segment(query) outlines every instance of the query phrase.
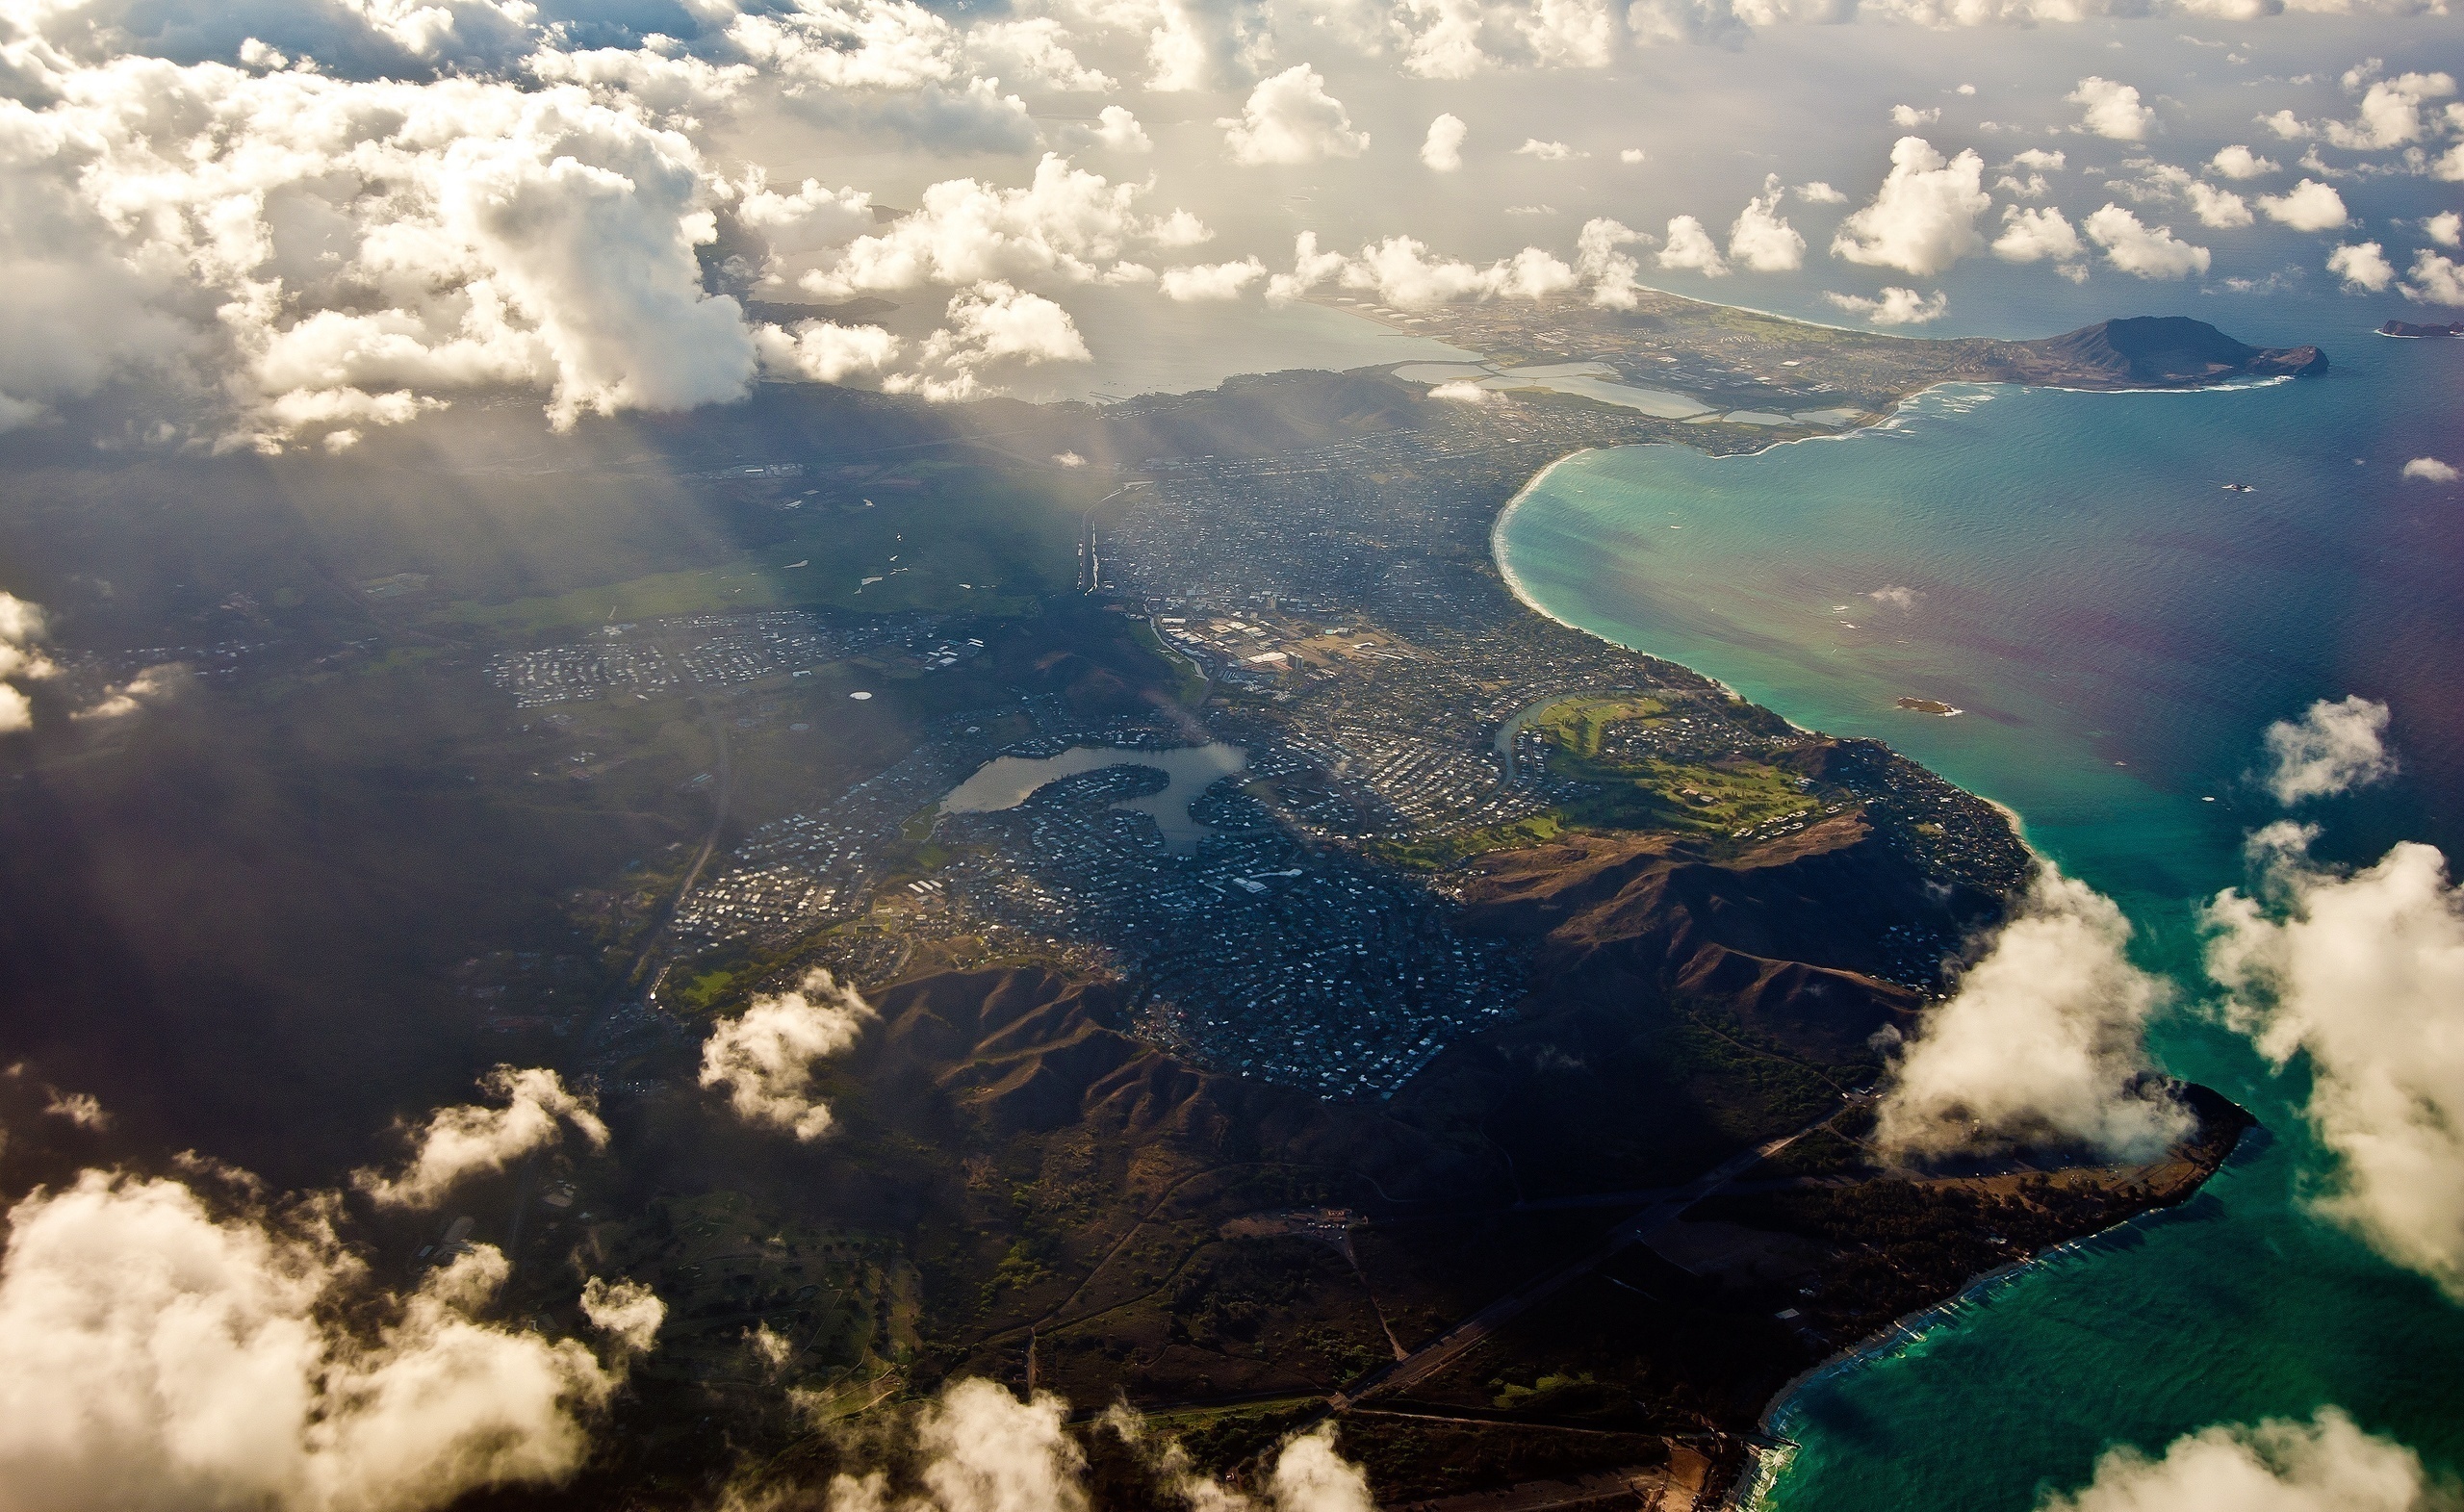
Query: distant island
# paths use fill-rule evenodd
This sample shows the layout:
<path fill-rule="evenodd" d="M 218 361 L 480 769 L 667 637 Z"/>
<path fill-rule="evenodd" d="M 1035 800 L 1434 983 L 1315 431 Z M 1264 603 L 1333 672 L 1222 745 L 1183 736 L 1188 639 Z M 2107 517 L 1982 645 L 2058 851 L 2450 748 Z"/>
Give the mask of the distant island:
<path fill-rule="evenodd" d="M 2376 328 L 2376 334 L 2387 337 L 2412 339 L 2448 338 L 2464 337 L 2464 320 L 2452 321 L 2446 324 L 2417 323 L 2391 319 Z"/>
<path fill-rule="evenodd" d="M 1943 717 L 1957 716 L 1964 711 L 1960 708 L 1937 700 L 1913 697 L 1901 697 L 1895 700 L 1895 706 L 1903 710 Z"/>

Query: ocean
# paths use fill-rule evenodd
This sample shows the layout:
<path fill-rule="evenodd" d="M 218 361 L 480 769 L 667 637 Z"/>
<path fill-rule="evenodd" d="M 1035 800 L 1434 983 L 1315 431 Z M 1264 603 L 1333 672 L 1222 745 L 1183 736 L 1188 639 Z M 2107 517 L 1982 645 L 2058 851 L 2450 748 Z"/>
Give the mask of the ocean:
<path fill-rule="evenodd" d="M 2123 1443 L 2153 1452 L 2193 1429 L 2339 1406 L 2451 1473 L 2464 1469 L 2464 1310 L 2306 1211 L 2302 1196 L 2327 1166 L 2303 1125 L 2300 1069 L 2279 1075 L 2216 1019 L 2197 964 L 2196 905 L 2244 878 L 2243 836 L 2283 813 L 2251 779 L 2264 728 L 2318 700 L 2358 693 L 2389 702 L 2403 773 L 2384 788 L 2307 806 L 2324 859 L 2373 860 L 2397 839 L 2422 839 L 2464 859 L 2464 489 L 2401 477 L 2416 455 L 2464 463 L 2464 343 L 2396 342 L 2339 325 L 2325 377 L 2194 393 L 2093 394 L 1957 386 L 1918 397 L 1885 427 L 1724 459 L 1667 446 L 1582 453 L 1557 464 L 1500 518 L 1498 559 L 1527 602 L 1563 621 L 1704 672 L 1810 729 L 1878 738 L 2020 814 L 2032 845 L 2118 901 L 2137 926 L 2140 959 L 2178 986 L 2150 1043 L 2165 1068 L 2220 1089 L 2266 1126 L 2194 1202 L 2028 1269 L 1877 1358 L 1817 1378 L 1784 1405 L 1774 1430 L 1792 1443 L 1758 1504 L 1787 1512 L 2022 1511 L 2089 1480 L 2100 1450 Z M 1898 698 L 1935 700 L 1962 710 L 1948 718 L 1895 707 Z"/>

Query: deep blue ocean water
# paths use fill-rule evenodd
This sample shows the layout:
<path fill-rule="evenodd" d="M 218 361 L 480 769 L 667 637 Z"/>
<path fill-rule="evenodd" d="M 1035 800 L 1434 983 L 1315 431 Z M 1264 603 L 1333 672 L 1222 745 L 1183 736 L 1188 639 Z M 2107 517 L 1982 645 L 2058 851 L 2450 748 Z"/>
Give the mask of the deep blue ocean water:
<path fill-rule="evenodd" d="M 2032 1269 L 1883 1357 L 1819 1379 L 1788 1401 L 1775 1426 L 1796 1444 L 1761 1504 L 1793 1512 L 2024 1509 L 2089 1479 L 2098 1452 L 2120 1442 L 2153 1451 L 2196 1427 L 2340 1406 L 2450 1471 L 2464 1470 L 2464 1310 L 2305 1211 L 2301 1192 L 2327 1166 L 2300 1121 L 2300 1070 L 2274 1076 L 2247 1045 L 2204 1015 L 2194 910 L 2243 876 L 2242 836 L 2282 813 L 2249 780 L 2266 724 L 2351 692 L 2390 702 L 2404 774 L 2383 789 L 2306 807 L 2325 858 L 2369 860 L 2398 838 L 2425 839 L 2464 859 L 2464 488 L 2402 479 L 2406 459 L 2434 454 L 2464 465 L 2464 344 L 2378 340 L 2359 326 L 2328 343 L 2335 367 L 2323 378 L 2195 394 L 2080 394 L 1997 388 L 1941 389 L 1911 402 L 1889 427 L 1721 460 L 1668 446 L 1585 453 L 1553 468 L 1500 522 L 1499 558 L 1528 601 L 1564 621 L 1705 672 L 1812 729 L 1878 737 L 2021 815 L 2033 845 L 2119 901 L 2139 928 L 2143 962 L 2176 979 L 2180 998 L 2150 1038 L 2162 1064 L 2243 1101 L 2269 1129 L 2187 1207 Z M 1938 699 L 1965 711 L 1951 719 L 1897 710 L 1900 696 Z"/>

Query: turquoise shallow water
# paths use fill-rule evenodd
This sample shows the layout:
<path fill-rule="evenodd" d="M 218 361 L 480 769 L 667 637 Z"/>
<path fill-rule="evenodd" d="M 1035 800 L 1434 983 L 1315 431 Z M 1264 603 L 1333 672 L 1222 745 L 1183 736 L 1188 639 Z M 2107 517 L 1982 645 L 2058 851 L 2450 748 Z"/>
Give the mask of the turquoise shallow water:
<path fill-rule="evenodd" d="M 2388 788 L 2304 810 L 2327 829 L 2323 855 L 2367 859 L 2400 837 L 2428 840 L 2456 857 L 2464 801 L 2464 700 L 2455 655 L 2464 635 L 2464 491 L 2400 478 L 2407 457 L 2463 452 L 2464 346 L 2352 338 L 2336 343 L 2327 378 L 2202 394 L 2092 395 L 2001 389 L 1936 390 L 1885 429 L 1721 460 L 1668 447 L 1588 453 L 1554 468 L 1500 522 L 1498 556 L 1527 599 L 1557 618 L 1710 674 L 1808 727 L 1881 738 L 2020 814 L 2036 846 L 2119 901 L 2140 928 L 2143 960 L 2181 984 L 2180 1005 L 2152 1036 L 2159 1060 L 2245 1102 L 2270 1129 L 2190 1206 L 2029 1270 L 1880 1359 L 1821 1378 L 1791 1399 L 1776 1425 L 1798 1444 L 1762 1503 L 1792 1512 L 2028 1509 L 2048 1490 L 2084 1484 L 2100 1450 L 2125 1441 L 2152 1450 L 2197 1426 L 2339 1406 L 2450 1470 L 2464 1469 L 2464 1311 L 2302 1210 L 2301 1186 L 2325 1167 L 2297 1116 L 2305 1088 L 2199 1015 L 2194 906 L 2242 877 L 2242 835 L 2280 813 L 2246 779 L 2264 726 L 2319 699 L 2357 692 L 2390 701 L 2406 773 Z M 1895 709 L 1899 696 L 1939 699 L 1965 711 L 1946 719 Z"/>

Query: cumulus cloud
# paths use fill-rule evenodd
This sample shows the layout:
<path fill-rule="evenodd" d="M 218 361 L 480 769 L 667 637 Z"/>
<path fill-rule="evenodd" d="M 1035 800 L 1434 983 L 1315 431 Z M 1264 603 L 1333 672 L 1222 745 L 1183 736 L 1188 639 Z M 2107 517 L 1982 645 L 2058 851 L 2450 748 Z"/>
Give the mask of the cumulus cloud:
<path fill-rule="evenodd" d="M 2154 1460 L 2126 1445 L 2100 1455 L 2092 1484 L 2074 1494 L 2053 1496 L 2041 1503 L 2040 1512 L 2427 1512 L 2434 1503 L 2433 1487 L 2417 1454 L 2389 1439 L 2365 1433 L 2343 1412 L 2328 1406 L 2308 1422 L 2270 1419 L 2254 1426 L 2218 1425 L 2177 1439 Z"/>
<path fill-rule="evenodd" d="M 2370 84 L 2352 123 L 2326 121 L 2318 129 L 2332 145 L 2357 151 L 2373 151 L 2403 146 L 2423 140 L 2431 131 L 2430 116 L 2423 108 L 2427 101 L 2454 94 L 2457 87 L 2450 74 L 2414 72 Z"/>
<path fill-rule="evenodd" d="M 1668 221 L 1665 241 L 1657 256 L 1658 265 L 1665 269 L 1691 270 L 1712 278 L 1726 276 L 1730 269 L 1716 243 L 1699 219 L 1691 215 L 1681 215 Z"/>
<path fill-rule="evenodd" d="M 1433 399 L 1481 406 L 1494 401 L 1497 396 L 1477 383 L 1467 379 L 1457 379 L 1437 385 L 1430 389 L 1427 397 Z"/>
<path fill-rule="evenodd" d="M 2451 306 L 2464 305 L 2464 264 L 2425 248 L 2417 249 L 2415 259 L 2401 292 L 2408 300 Z"/>
<path fill-rule="evenodd" d="M 2153 1078 L 2143 1038 L 2144 1025 L 2166 997 L 2161 984 L 2132 964 L 2124 952 L 2132 928 L 2112 901 L 2043 861 L 2027 894 L 1983 958 L 1966 970 L 1952 997 L 1928 1009 L 1915 1034 L 1897 1054 L 1878 1113 L 1877 1143 L 1894 1153 L 1925 1157 L 2046 1141 L 2083 1144 L 2115 1159 L 2149 1159 L 2191 1131 L 2192 1118 Z"/>
<path fill-rule="evenodd" d="M 1826 292 L 1824 298 L 1835 306 L 1857 315 L 1879 327 L 1927 323 L 1940 318 L 1947 310 L 1947 295 L 1938 291 L 1927 296 L 1911 288 L 1886 287 L 1877 298 Z"/>
<path fill-rule="evenodd" d="M 2349 218 L 2340 194 L 2332 186 L 2305 177 L 2283 195 L 2260 195 L 2256 202 L 2259 209 L 2272 219 L 2297 230 L 2316 231 L 2334 229 L 2345 225 Z"/>
<path fill-rule="evenodd" d="M 2065 97 L 2066 102 L 2083 107 L 2080 130 L 2115 140 L 2136 141 L 2143 140 L 2155 116 L 2154 109 L 2141 105 L 2140 91 L 2134 87 L 2095 76 L 2081 79 L 2073 91 Z"/>
<path fill-rule="evenodd" d="M 2435 457 L 2424 456 L 2411 459 L 2403 467 L 2400 474 L 2404 479 L 2426 481 L 2435 483 L 2454 483 L 2460 478 L 2458 467 Z"/>
<path fill-rule="evenodd" d="M 2396 271 L 2384 255 L 2382 245 L 2375 241 L 2338 246 L 2330 251 L 2325 262 L 2327 269 L 2336 274 L 2348 289 L 2371 293 L 2382 293 L 2395 281 Z"/>
<path fill-rule="evenodd" d="M 2005 166 L 2038 170 L 2060 171 L 2066 166 L 2066 154 L 2059 149 L 2029 148 L 2019 152 Z"/>
<path fill-rule="evenodd" d="M 1562 141 L 1527 138 L 1523 143 L 1512 151 L 1517 155 L 1528 156 L 1543 162 L 1561 162 L 1587 156 Z"/>
<path fill-rule="evenodd" d="M 1101 175 L 1074 167 L 1058 154 L 1045 154 L 1025 187 L 1004 190 L 972 178 L 941 181 L 926 188 L 918 209 L 845 244 L 829 264 L 803 275 L 799 286 L 825 299 L 911 289 L 929 284 L 972 285 L 990 280 L 1052 277 L 1071 282 L 1092 282 L 1118 268 L 1127 250 L 1181 237 L 1172 218 L 1144 216 L 1136 209 L 1145 187 L 1135 183 L 1113 184 Z"/>
<path fill-rule="evenodd" d="M 1829 204 L 1845 204 L 1849 197 L 1825 181 L 1815 180 L 1796 187 L 1795 192 L 1799 198 L 1807 203 Z"/>
<path fill-rule="evenodd" d="M 2086 250 L 2075 228 L 2059 210 L 2049 206 L 2033 209 L 2005 207 L 2003 233 L 1990 244 L 1993 255 L 2005 261 L 2023 264 L 2046 261 L 2068 264 L 2084 256 Z"/>
<path fill-rule="evenodd" d="M 1403 71 L 1423 78 L 1460 79 L 1502 67 L 1600 68 L 1612 61 L 1617 38 L 1616 15 L 1610 0 L 1413 0 L 1385 12 L 1386 23 L 1400 34 Z"/>
<path fill-rule="evenodd" d="M 1315 231 L 1302 231 L 1296 236 L 1294 269 L 1290 274 L 1275 274 L 1270 279 L 1266 296 L 1270 303 L 1280 304 L 1301 297 L 1327 280 L 1340 277 L 1349 265 L 1349 260 L 1340 252 L 1322 250 Z"/>
<path fill-rule="evenodd" d="M 2214 228 L 2238 228 L 2252 225 L 2254 218 L 2247 205 L 2240 195 L 2202 182 L 2192 182 L 2184 185 L 2184 192 L 2201 223 Z"/>
<path fill-rule="evenodd" d="M 1905 104 L 1894 105 L 1889 114 L 1893 124 L 1901 128 L 1910 130 L 1938 122 L 1942 113 L 1938 107 L 1920 110 Z"/>
<path fill-rule="evenodd" d="M 2230 993 L 2230 1014 L 2279 1066 L 2305 1055 L 2312 1086 L 2304 1115 L 2336 1166 L 2312 1206 L 2396 1262 L 2431 1278 L 2452 1298 L 2464 1302 L 2464 896 L 2449 884 L 2442 854 L 2426 844 L 2400 843 L 2373 866 L 2349 873 L 2312 864 L 2305 854 L 2315 830 L 2284 821 L 2252 836 L 2251 852 L 2260 879 L 2250 894 L 2228 888 L 2206 909 L 2208 972 Z"/>
<path fill-rule="evenodd" d="M 2278 803 L 2289 807 L 2315 798 L 2338 795 L 2391 779 L 2400 770 L 2397 757 L 2386 742 L 2392 715 L 2386 704 L 2352 695 L 2339 701 L 2318 700 L 2298 718 L 2272 722 L 2262 735 L 2268 762 L 2260 780 Z"/>
<path fill-rule="evenodd" d="M 1116 88 L 1116 82 L 1100 70 L 1082 64 L 1068 43 L 1072 39 L 1057 20 L 1047 16 L 982 23 L 967 33 L 966 45 L 970 54 L 984 59 L 1002 73 L 1059 90 L 1074 92 L 1107 92 Z"/>
<path fill-rule="evenodd" d="M 1056 1396 L 1038 1392 L 1022 1402 L 1008 1388 L 970 1377 L 954 1382 L 917 1412 L 911 1429 L 917 1464 L 912 1494 L 898 1494 L 886 1472 L 834 1476 L 827 1492 L 828 1512 L 1084 1512 L 1091 1504 L 1085 1481 L 1085 1455 L 1065 1428 L 1069 1404 Z M 1187 1450 L 1174 1440 L 1158 1436 L 1135 1411 L 1117 1403 L 1098 1420 L 1143 1459 L 1178 1500 L 1201 1512 L 1375 1512 L 1364 1471 L 1343 1458 L 1335 1446 L 1333 1425 L 1324 1422 L 1284 1440 L 1265 1479 L 1262 1497 L 1254 1497 L 1195 1473 Z"/>
<path fill-rule="evenodd" d="M 579 1308 L 592 1326 L 613 1337 L 624 1348 L 640 1353 L 652 1348 L 668 1308 L 648 1285 L 629 1279 L 611 1283 L 598 1276 L 588 1277 L 579 1298 Z"/>
<path fill-rule="evenodd" d="M 1459 117 L 1450 113 L 1440 115 L 1431 121 L 1420 150 L 1421 163 L 1432 171 L 1451 173 L 1462 166 L 1461 148 L 1468 135 L 1468 125 Z"/>
<path fill-rule="evenodd" d="M 2464 213 L 2449 211 L 2425 218 L 2422 222 L 2423 231 L 2435 243 L 2451 247 L 2464 246 Z"/>
<path fill-rule="evenodd" d="M 1363 248 L 1358 258 L 1347 262 L 1341 276 L 1346 287 L 1373 290 L 1383 303 L 1403 309 L 1424 308 L 1450 302 L 1505 297 L 1541 298 L 1576 288 L 1578 280 L 1575 270 L 1538 247 L 1527 247 L 1516 255 L 1482 268 L 1459 260 L 1431 255 L 1426 245 L 1410 237 L 1394 237 Z"/>
<path fill-rule="evenodd" d="M 1597 218 L 1587 221 L 1578 234 L 1577 268 L 1580 276 L 1591 283 L 1593 303 L 1608 308 L 1633 309 L 1639 301 L 1639 262 L 1621 248 L 1654 240 L 1646 234 L 1632 230 L 1613 218 Z"/>
<path fill-rule="evenodd" d="M 2144 279 L 2176 279 L 2208 270 L 2211 259 L 2210 249 L 2179 241 L 2167 226 L 2147 227 L 2132 212 L 2109 202 L 2083 221 L 2087 236 L 2106 252 L 2109 262 L 2117 269 Z"/>
<path fill-rule="evenodd" d="M 1103 107 L 1098 117 L 1099 124 L 1093 135 L 1099 144 L 1111 150 L 1124 152 L 1146 152 L 1152 150 L 1153 142 L 1133 112 L 1118 105 Z"/>
<path fill-rule="evenodd" d="M 40 109 L 18 108 L 0 255 L 11 267 L 10 320 L 0 321 L 0 395 L 36 411 L 126 378 L 175 382 L 227 409 L 222 442 L 273 448 L 303 429 L 400 423 L 455 392 L 512 384 L 545 389 L 558 424 L 587 413 L 680 408 L 740 396 L 753 373 L 753 349 L 734 300 L 706 294 L 695 249 L 711 240 L 720 189 L 692 141 L 635 102 L 606 103 L 581 83 L 531 88 L 478 78 L 365 81 L 124 56 L 51 73 Z"/>
<path fill-rule="evenodd" d="M 2237 181 L 2246 180 L 2280 171 L 2279 164 L 2254 153 L 2247 145 L 2234 144 L 2220 149 L 2210 160 L 2210 168 L 2224 178 Z"/>
<path fill-rule="evenodd" d="M 1981 187 L 1982 160 L 1970 149 L 1947 160 L 1921 137 L 1901 137 L 1892 149 L 1890 169 L 1873 201 L 1843 219 L 1830 247 L 1833 255 L 1862 266 L 1886 267 L 1919 276 L 1937 276 L 1964 256 L 1982 250 L 1984 242 L 1974 222 L 1991 202 Z"/>
<path fill-rule="evenodd" d="M 32 728 L 31 703 L 18 683 L 39 680 L 55 674 L 56 666 L 39 647 L 47 632 L 47 617 L 39 605 L 0 589 L 0 734 Z"/>
<path fill-rule="evenodd" d="M 812 1096 L 812 1070 L 817 1061 L 850 1047 L 876 1014 L 852 987 L 839 984 L 827 970 L 813 969 L 790 993 L 755 997 L 742 1016 L 720 1021 L 705 1042 L 699 1080 L 704 1088 L 727 1088 L 732 1110 L 745 1121 L 789 1130 L 800 1141 L 817 1139 L 830 1128 L 831 1111 Z"/>
<path fill-rule="evenodd" d="M 1267 276 L 1267 269 L 1261 261 L 1253 257 L 1237 261 L 1178 267 L 1167 269 L 1161 274 L 1160 285 L 1163 295 L 1176 301 L 1219 301 L 1235 299 L 1250 284 Z"/>
<path fill-rule="evenodd" d="M 1757 271 L 1784 271 L 1801 269 L 1807 243 L 1778 212 L 1785 191 L 1777 175 L 1767 176 L 1763 194 L 1752 199 L 1732 225 L 1728 255 L 1735 264 Z"/>
<path fill-rule="evenodd" d="M 1233 162 L 1246 166 L 1305 164 L 1327 158 L 1356 158 L 1370 146 L 1369 134 L 1355 130 L 1343 104 L 1326 93 L 1323 76 L 1302 63 L 1260 82 L 1250 94 L 1240 117 L 1219 119 Z"/>
<path fill-rule="evenodd" d="M 403 1170 L 391 1177 L 370 1167 L 353 1172 L 353 1184 L 383 1206 L 432 1207 L 458 1182 L 475 1173 L 502 1170 L 512 1161 L 557 1140 L 565 1124 L 571 1124 L 595 1148 L 604 1148 L 609 1137 L 591 1097 L 569 1090 L 555 1071 L 543 1068 L 517 1069 L 500 1065 L 481 1080 L 480 1088 L 503 1106 L 466 1104 L 436 1110 L 422 1126 L 405 1134 L 415 1148 Z"/>
<path fill-rule="evenodd" d="M 138 712 L 148 705 L 170 697 L 180 685 L 186 669 L 178 664 L 166 663 L 147 667 L 126 681 L 106 687 L 102 696 L 92 704 L 72 713 L 71 719 L 81 721 L 119 719 Z"/>
<path fill-rule="evenodd" d="M 766 323 L 755 327 L 756 346 L 764 373 L 773 377 L 836 383 L 854 375 L 881 373 L 892 366 L 905 345 L 886 330 L 877 325 L 844 326 L 828 320 L 810 320 L 786 327 Z"/>
<path fill-rule="evenodd" d="M 471 1316 L 507 1275 L 502 1256 L 482 1245 L 429 1272 L 409 1295 L 380 1293 L 316 1206 L 293 1215 L 218 1214 L 183 1183 L 88 1171 L 64 1191 L 38 1191 L 11 1209 L 5 1261 L 0 1263 L 0 1503 L 30 1508 L 159 1509 L 248 1506 L 286 1512 L 422 1512 L 483 1487 L 562 1480 L 578 1467 L 588 1447 L 582 1418 L 607 1400 L 620 1379 L 578 1343 L 498 1328 Z M 366 1333 L 340 1320 L 374 1314 Z"/>

